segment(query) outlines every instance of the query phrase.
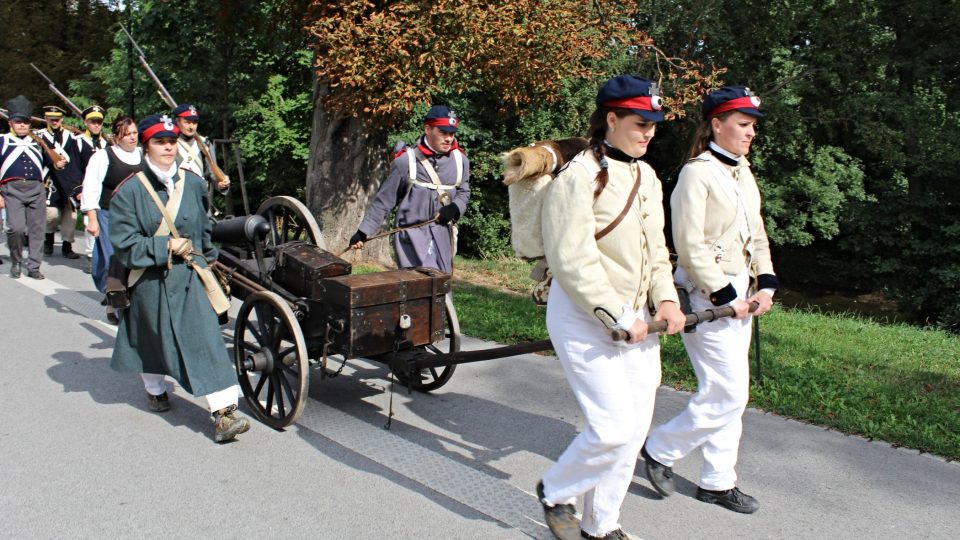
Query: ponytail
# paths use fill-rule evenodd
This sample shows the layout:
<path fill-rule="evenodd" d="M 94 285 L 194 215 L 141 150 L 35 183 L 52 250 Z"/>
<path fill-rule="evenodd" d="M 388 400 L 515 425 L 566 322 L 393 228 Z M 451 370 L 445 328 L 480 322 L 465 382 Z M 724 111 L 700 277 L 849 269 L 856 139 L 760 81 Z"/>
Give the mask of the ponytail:
<path fill-rule="evenodd" d="M 690 149 L 686 159 L 693 159 L 707 150 L 709 143 L 713 138 L 712 119 L 716 118 L 722 122 L 735 111 L 725 111 L 702 121 L 698 126 L 693 137 Z"/>
<path fill-rule="evenodd" d="M 622 108 L 609 108 L 601 107 L 594 111 L 590 118 L 590 126 L 588 136 L 589 140 L 588 147 L 592 152 L 595 158 L 600 165 L 600 169 L 595 178 L 596 186 L 594 193 L 594 200 L 596 200 L 608 183 L 609 177 L 608 173 L 607 160 L 605 156 L 606 150 L 604 143 L 606 137 L 607 127 L 607 113 L 614 112 L 618 118 L 623 118 L 630 114 L 635 114 L 630 110 Z"/>

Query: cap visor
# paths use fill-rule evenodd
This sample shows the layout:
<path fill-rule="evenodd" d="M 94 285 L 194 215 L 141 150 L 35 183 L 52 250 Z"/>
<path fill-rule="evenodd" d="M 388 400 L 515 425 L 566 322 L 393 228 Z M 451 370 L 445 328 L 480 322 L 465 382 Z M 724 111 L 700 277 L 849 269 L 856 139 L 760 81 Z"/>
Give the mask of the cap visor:
<path fill-rule="evenodd" d="M 745 114 L 759 118 L 763 118 L 764 116 L 758 109 L 752 108 L 739 108 L 734 110 Z"/>
<path fill-rule="evenodd" d="M 664 114 L 660 111 L 650 111 L 639 109 L 629 109 L 634 113 L 640 116 L 646 120 L 654 122 L 660 122 L 664 120 Z"/>
<path fill-rule="evenodd" d="M 458 130 L 458 128 L 449 126 L 440 126 L 439 128 L 441 132 L 450 134 L 451 133 L 456 133 Z"/>

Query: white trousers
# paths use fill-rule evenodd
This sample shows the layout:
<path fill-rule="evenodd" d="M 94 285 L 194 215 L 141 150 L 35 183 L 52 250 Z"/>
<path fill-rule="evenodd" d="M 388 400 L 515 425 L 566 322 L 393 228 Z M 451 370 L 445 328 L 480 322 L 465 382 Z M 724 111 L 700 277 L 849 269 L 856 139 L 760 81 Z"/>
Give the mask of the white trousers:
<path fill-rule="evenodd" d="M 554 280 L 550 290 L 546 321 L 551 340 L 576 398 L 584 414 L 586 425 L 543 477 L 545 499 L 548 504 L 575 504 L 577 496 L 584 495 L 581 529 L 590 535 L 601 536 L 619 528 L 620 509 L 633 476 L 636 461 L 651 422 L 656 393 L 661 378 L 659 338 L 654 334 L 635 346 L 612 341 L 608 330 L 594 317 L 577 306 Z"/>
<path fill-rule="evenodd" d="M 84 253 L 88 258 L 92 256 L 96 239 L 96 237 L 87 232 L 85 227 L 84 232 Z M 85 226 L 90 222 L 88 216 L 84 215 L 83 222 Z"/>
<path fill-rule="evenodd" d="M 749 363 L 748 356 L 751 337 L 751 316 L 743 320 L 728 318 L 698 325 L 696 333 L 681 333 L 685 348 L 698 379 L 698 390 L 690 399 L 685 409 L 668 422 L 653 429 L 645 444 L 650 457 L 669 467 L 699 447 L 704 459 L 698 486 L 710 490 L 727 490 L 736 486 L 737 477 L 735 469 L 742 430 L 742 417 L 749 399 Z M 729 276 L 741 300 L 745 299 L 749 283 L 749 276 L 746 269 L 736 276 Z M 695 290 L 690 293 L 692 310 L 699 311 L 714 307 L 705 294 Z M 683 283 L 686 277 L 681 266 L 675 275 L 677 283 Z"/>
<path fill-rule="evenodd" d="M 60 232 L 62 241 L 73 243 L 76 229 L 76 211 L 68 202 L 64 209 L 49 207 L 46 208 L 46 232 L 49 234 L 55 233 L 59 223 Z"/>
<path fill-rule="evenodd" d="M 203 396 L 206 400 L 208 405 L 208 410 L 212 413 L 228 407 L 237 405 L 239 396 L 239 386 L 235 385 L 219 391 Z M 140 373 L 144 386 L 145 390 L 150 394 L 155 396 L 163 394 L 167 390 L 165 375 L 156 374 Z"/>

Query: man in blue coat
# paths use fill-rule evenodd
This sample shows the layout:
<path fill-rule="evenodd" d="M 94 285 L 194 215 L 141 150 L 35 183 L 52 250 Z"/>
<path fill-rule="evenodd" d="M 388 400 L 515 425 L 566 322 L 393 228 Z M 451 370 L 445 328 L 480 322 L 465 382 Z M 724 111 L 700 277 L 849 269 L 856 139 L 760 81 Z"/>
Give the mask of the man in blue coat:
<path fill-rule="evenodd" d="M 432 267 L 448 273 L 452 272 L 455 236 L 454 222 L 465 213 L 469 197 L 469 160 L 458 145 L 455 135 L 459 127 L 459 118 L 445 105 L 434 105 L 424 119 L 424 133 L 416 144 L 401 151 L 393 160 L 388 178 L 380 187 L 364 218 L 349 243 L 352 248 L 360 249 L 367 238 L 377 233 L 390 211 L 397 206 L 396 227 L 404 227 L 437 218 L 436 222 L 397 233 L 394 240 L 399 267 Z"/>

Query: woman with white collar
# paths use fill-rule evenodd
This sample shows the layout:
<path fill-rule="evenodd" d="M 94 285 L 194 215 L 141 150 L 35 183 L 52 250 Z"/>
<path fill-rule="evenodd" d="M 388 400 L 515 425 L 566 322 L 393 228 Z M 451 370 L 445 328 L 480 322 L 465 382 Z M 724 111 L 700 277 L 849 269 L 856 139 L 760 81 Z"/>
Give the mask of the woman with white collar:
<path fill-rule="evenodd" d="M 101 293 L 105 293 L 108 275 L 118 279 L 123 277 L 120 273 L 122 267 L 113 255 L 113 249 L 109 240 L 109 232 L 110 200 L 113 192 L 127 177 L 142 170 L 142 153 L 138 145 L 138 131 L 134 119 L 128 116 L 121 116 L 114 120 L 111 129 L 116 143 L 99 152 L 93 153 L 86 167 L 81 198 L 81 211 L 86 214 L 86 232 L 96 239 L 92 255 L 91 272 L 96 287 Z M 118 319 L 112 307 L 107 306 L 107 316 L 111 323 L 118 324 Z M 109 272 L 113 264 L 113 272 Z"/>
<path fill-rule="evenodd" d="M 656 392 L 660 382 L 660 349 L 657 334 L 648 332 L 648 322 L 667 320 L 669 333 L 678 333 L 686 320 L 680 311 L 663 232 L 662 185 L 651 167 L 641 160 L 663 116 L 656 85 L 647 79 L 624 74 L 606 82 L 596 96 L 597 109 L 590 118 L 589 147 L 573 159 L 551 182 L 542 207 L 542 230 L 546 259 L 553 276 L 547 307 L 546 322 L 550 337 L 574 394 L 584 414 L 586 425 L 536 486 L 548 526 L 559 539 L 599 538 L 606 539 L 626 538 L 619 524 L 620 509 L 632 478 L 638 455 L 652 418 Z M 618 343 L 610 337 L 612 328 L 627 331 L 628 339 Z M 574 505 L 581 494 L 584 498 L 582 520 L 576 519 Z"/>
<path fill-rule="evenodd" d="M 166 390 L 165 376 L 173 377 L 188 393 L 205 397 L 210 411 L 215 415 L 214 441 L 224 443 L 249 429 L 249 422 L 235 414 L 239 393 L 236 376 L 224 344 L 217 315 L 212 308 L 198 275 L 185 261 L 188 257 L 201 266 L 217 257 L 217 248 L 211 243 L 211 224 L 206 212 L 206 182 L 194 173 L 178 169 L 175 163 L 178 131 L 168 117 L 153 115 L 142 120 L 138 126 L 144 150 L 144 170 L 126 180 L 116 190 L 110 204 L 110 239 L 117 257 L 131 272 L 129 288 L 130 307 L 122 312 L 111 365 L 116 371 L 141 373 L 149 408 L 157 413 L 169 410 L 170 405 Z M 180 237 L 174 238 L 153 195 L 164 204 Z"/>
<path fill-rule="evenodd" d="M 778 285 L 771 261 L 769 245 L 761 212 L 761 196 L 746 157 L 756 134 L 760 99 L 744 86 L 729 86 L 710 92 L 702 105 L 703 120 L 695 136 L 689 156 L 671 198 L 673 240 L 679 258 L 674 281 L 689 291 L 693 311 L 728 305 L 735 309 L 735 317 L 698 325 L 696 332 L 682 334 L 683 342 L 698 379 L 698 392 L 692 396 L 685 410 L 665 424 L 652 430 L 643 449 L 647 477 L 660 494 L 667 497 L 674 491 L 672 464 L 699 447 L 704 457 L 696 498 L 742 513 L 752 513 L 760 508 L 756 499 L 741 492 L 737 486 L 736 465 L 742 429 L 742 419 L 749 397 L 749 353 L 751 316 L 760 316 L 772 308 L 772 296 Z M 757 302 L 757 308 L 751 315 L 749 305 Z"/>

